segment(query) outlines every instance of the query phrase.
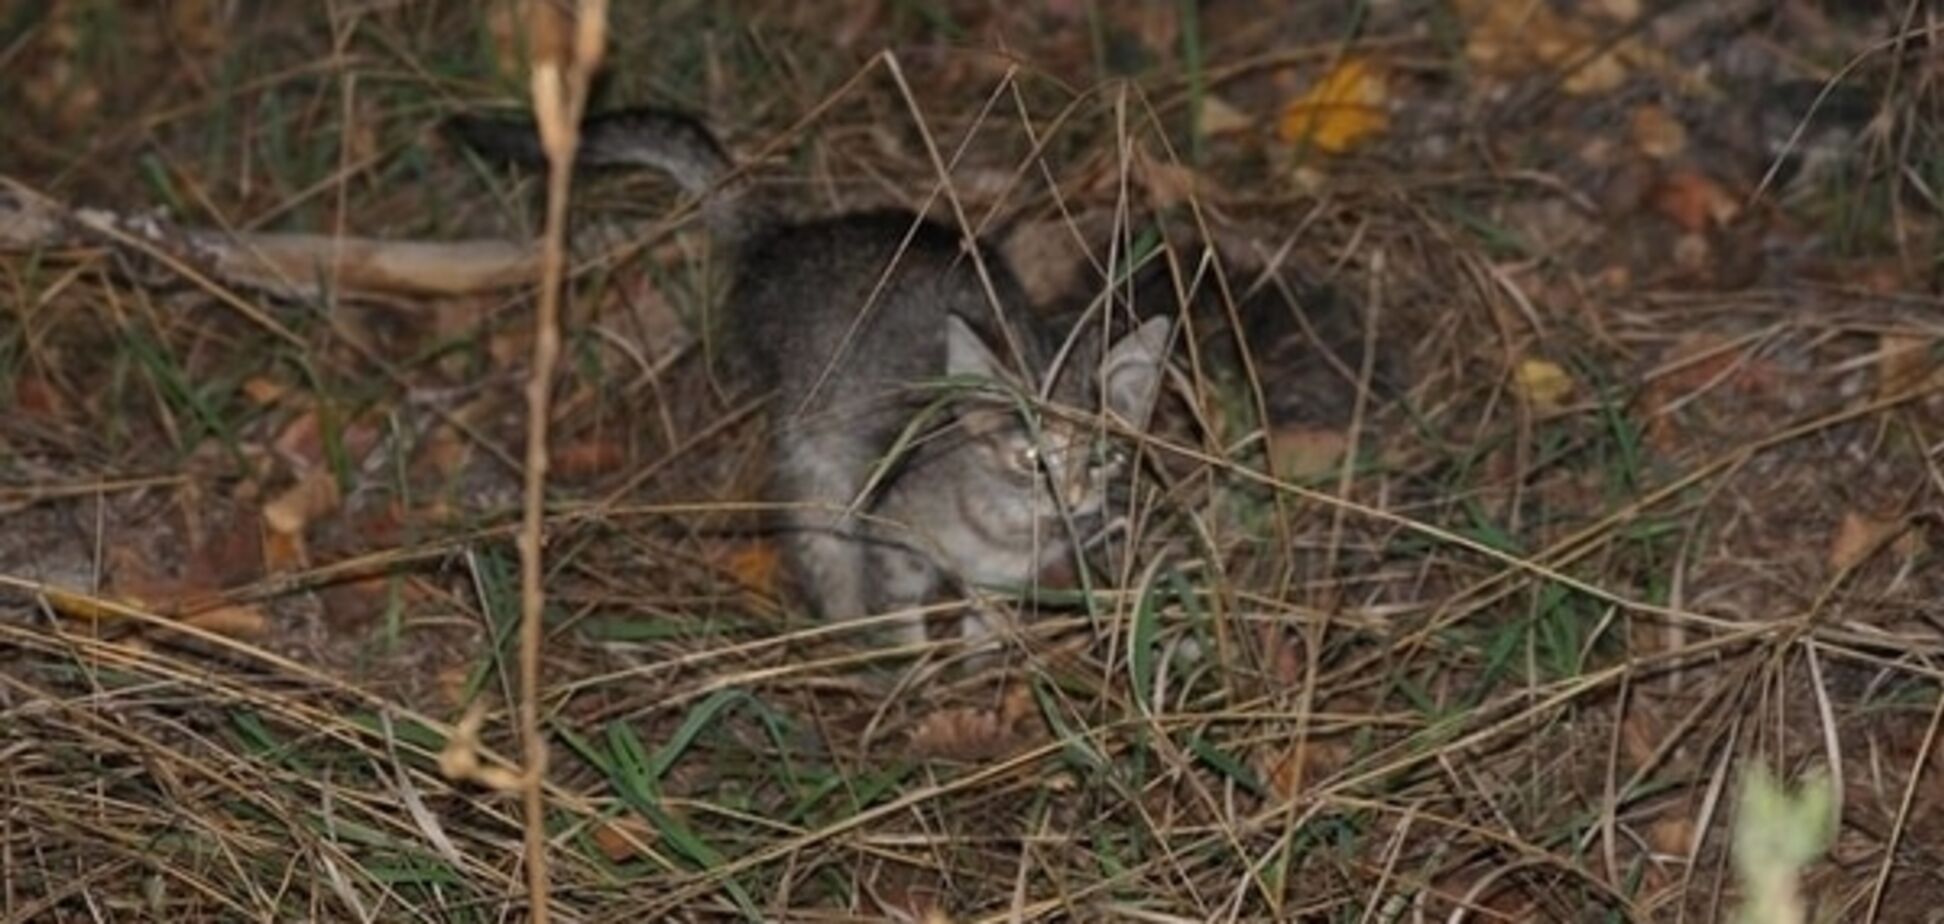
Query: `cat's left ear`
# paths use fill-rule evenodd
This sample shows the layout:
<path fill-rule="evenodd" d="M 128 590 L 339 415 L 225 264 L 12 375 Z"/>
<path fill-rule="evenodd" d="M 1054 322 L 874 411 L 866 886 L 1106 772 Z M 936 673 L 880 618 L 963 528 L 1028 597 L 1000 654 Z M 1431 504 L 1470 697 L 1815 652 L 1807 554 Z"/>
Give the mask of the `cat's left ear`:
<path fill-rule="evenodd" d="M 1157 399 L 1165 367 L 1168 343 L 1172 329 L 1172 319 L 1156 316 L 1114 343 L 1104 357 L 1101 369 L 1102 393 L 1106 410 L 1132 429 L 1145 430 Z"/>

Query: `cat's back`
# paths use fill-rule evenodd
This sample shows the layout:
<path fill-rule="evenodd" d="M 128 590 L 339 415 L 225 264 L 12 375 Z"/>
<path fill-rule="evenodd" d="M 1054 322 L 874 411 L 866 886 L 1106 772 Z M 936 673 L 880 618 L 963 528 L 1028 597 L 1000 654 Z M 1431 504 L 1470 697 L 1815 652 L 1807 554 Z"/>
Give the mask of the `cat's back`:
<path fill-rule="evenodd" d="M 905 212 L 883 211 L 826 218 L 779 226 L 744 242 L 729 306 L 729 321 L 773 383 L 788 392 L 821 380 L 824 389 L 876 388 L 934 379 L 944 374 L 946 316 L 955 313 L 980 326 L 993 315 L 987 289 L 962 235 L 949 228 Z M 982 248 L 981 255 L 993 293 L 1007 310 L 1022 304 L 1018 286 L 998 256 Z"/>

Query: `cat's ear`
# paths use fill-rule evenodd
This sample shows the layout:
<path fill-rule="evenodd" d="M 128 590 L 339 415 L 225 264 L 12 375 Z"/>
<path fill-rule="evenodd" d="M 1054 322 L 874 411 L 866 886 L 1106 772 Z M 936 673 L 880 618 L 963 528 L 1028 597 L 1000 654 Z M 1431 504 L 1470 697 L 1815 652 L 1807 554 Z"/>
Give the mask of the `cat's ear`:
<path fill-rule="evenodd" d="M 947 375 L 953 377 L 970 377 L 1002 381 L 1006 378 L 1003 365 L 984 340 L 961 317 L 951 313 L 947 318 Z"/>
<path fill-rule="evenodd" d="M 1101 370 L 1102 393 L 1105 409 L 1133 429 L 1142 430 L 1146 428 L 1158 395 L 1164 371 L 1172 322 L 1168 317 L 1155 317 L 1114 343 L 1103 359 Z"/>

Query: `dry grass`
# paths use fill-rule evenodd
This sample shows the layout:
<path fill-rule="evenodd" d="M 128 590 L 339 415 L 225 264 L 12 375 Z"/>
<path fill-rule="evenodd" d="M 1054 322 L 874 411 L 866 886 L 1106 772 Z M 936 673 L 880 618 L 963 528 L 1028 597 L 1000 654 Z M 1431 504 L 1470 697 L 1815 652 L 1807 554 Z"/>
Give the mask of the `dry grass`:
<path fill-rule="evenodd" d="M 844 13 L 758 2 L 617 6 L 606 101 L 674 101 L 708 111 L 788 199 L 815 212 L 899 202 L 1010 241 L 1025 273 L 1095 292 L 1137 260 L 1174 267 L 1200 332 L 1135 494 L 1131 556 L 979 662 L 949 640 L 895 650 L 869 644 L 872 626 L 811 623 L 772 584 L 773 555 L 750 531 L 764 405 L 736 388 L 710 324 L 722 267 L 655 179 L 601 178 L 581 194 L 581 243 L 629 240 L 576 272 L 553 405 L 541 728 L 550 746 L 543 814 L 558 920 L 1720 920 L 1744 903 L 1729 849 L 1744 771 L 1827 769 L 1841 824 L 1793 884 L 1821 920 L 1923 920 L 1944 893 L 1940 748 L 1944 402 L 1939 389 L 1937 55 L 1921 7 L 1835 16 L 1829 39 L 1784 18 L 1624 30 L 1667 57 L 1613 91 L 1575 96 L 1570 69 L 1494 79 L 1464 51 L 1456 3 L 1373 4 L 1357 18 L 1214 2 L 1185 30 L 1175 8 L 884 2 Z M 483 764 L 516 773 L 519 480 L 531 315 L 524 294 L 414 301 L 317 287 L 316 298 L 274 299 L 104 244 L 0 258 L 0 921 L 169 919 L 492 920 L 528 914 L 523 822 L 513 797 L 442 773 L 440 751 L 475 732 Z M 185 225 L 435 239 L 527 233 L 528 189 L 442 145 L 427 128 L 452 108 L 520 98 L 500 8 L 428 1 L 239 13 L 222 4 L 37 3 L 0 16 L 0 104 L 32 115 L 0 152 L 0 175 L 74 204 L 167 207 Z M 1743 39 L 1814 62 L 1875 125 L 1818 176 L 1775 178 L 1735 126 L 1771 99 L 1670 89 Z M 1276 106 L 1344 54 L 1381 52 L 1397 74 L 1389 133 L 1335 160 L 1267 140 Z M 1688 153 L 1671 161 L 1628 155 L 1631 120 L 1652 100 L 1689 126 Z M 1221 102 L 1259 116 L 1255 132 L 1188 139 L 1187 120 Z M 1291 299 L 1329 356 L 1256 338 Z M 1533 384 L 1539 361 L 1571 383 L 1560 395 Z M 1316 446 L 1347 445 L 1349 465 L 1314 465 Z M 295 536 L 266 526 L 266 509 L 297 517 Z M 1190 236 L 1220 240 L 1224 258 L 1205 261 Z"/>

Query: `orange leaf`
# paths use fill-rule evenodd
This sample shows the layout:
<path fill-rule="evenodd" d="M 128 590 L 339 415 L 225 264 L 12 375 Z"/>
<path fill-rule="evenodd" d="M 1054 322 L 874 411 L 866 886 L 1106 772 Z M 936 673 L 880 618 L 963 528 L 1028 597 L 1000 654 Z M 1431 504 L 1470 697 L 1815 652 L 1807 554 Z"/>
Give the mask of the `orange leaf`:
<path fill-rule="evenodd" d="M 1379 67 L 1362 57 L 1348 57 L 1307 92 L 1283 108 L 1278 125 L 1278 135 L 1284 142 L 1312 146 L 1327 153 L 1342 153 L 1389 128 L 1386 106 L 1389 96 L 1387 74 Z"/>
<path fill-rule="evenodd" d="M 622 467 L 627 461 L 625 448 L 615 439 L 592 438 L 567 443 L 553 447 L 551 464 L 562 478 L 571 480 L 588 478 L 612 472 Z"/>
<path fill-rule="evenodd" d="M 265 524 L 275 532 L 293 534 L 302 532 L 310 522 L 336 510 L 341 498 L 336 479 L 331 470 L 320 468 L 310 471 L 264 506 L 263 517 Z"/>
<path fill-rule="evenodd" d="M 774 594 L 780 563 L 778 553 L 774 545 L 767 542 L 752 542 L 733 549 L 723 559 L 723 566 L 736 581 L 746 589 L 765 594 Z"/>
<path fill-rule="evenodd" d="M 1712 225 L 1724 225 L 1732 221 L 1739 212 L 1740 204 L 1719 183 L 1706 175 L 1692 170 L 1679 170 L 1663 178 L 1650 195 L 1653 208 L 1685 231 L 1696 232 L 1705 230 Z"/>
<path fill-rule="evenodd" d="M 643 846 L 653 843 L 655 836 L 652 830 L 636 819 L 627 818 L 595 823 L 591 829 L 592 841 L 610 861 L 621 862 L 638 857 Z"/>

